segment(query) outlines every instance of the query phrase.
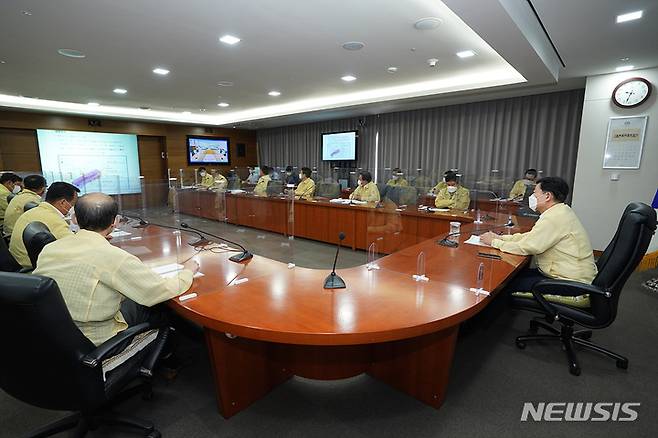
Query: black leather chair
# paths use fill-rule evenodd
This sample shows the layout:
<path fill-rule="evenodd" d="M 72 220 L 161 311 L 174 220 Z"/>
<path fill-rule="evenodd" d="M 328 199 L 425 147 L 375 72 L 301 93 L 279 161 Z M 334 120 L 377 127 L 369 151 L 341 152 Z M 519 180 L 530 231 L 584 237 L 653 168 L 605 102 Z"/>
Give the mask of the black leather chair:
<path fill-rule="evenodd" d="M 597 262 L 598 273 L 591 285 L 565 280 L 543 280 L 535 284 L 532 291 L 533 298 L 511 297 L 512 305 L 516 308 L 541 313 L 545 316 L 531 320 L 529 334 L 515 338 L 518 349 L 525 349 L 527 341 L 542 341 L 553 340 L 561 342 L 567 355 L 570 372 L 575 375 L 580 375 L 581 371 L 574 349 L 574 345 L 599 352 L 615 360 L 618 368 L 627 369 L 629 359 L 588 341 L 592 334 L 591 330 L 574 330 L 575 324 L 592 329 L 602 329 L 612 324 L 616 317 L 619 298 L 625 283 L 645 254 L 656 228 L 656 211 L 644 203 L 631 203 L 625 209 L 615 235 Z M 547 301 L 542 294 L 570 296 L 590 295 L 591 308 L 579 308 Z M 552 334 L 536 334 L 540 326 Z M 561 325 L 559 330 L 552 326 L 555 321 Z"/>
<path fill-rule="evenodd" d="M 31 209 L 37 207 L 39 204 L 33 201 L 29 201 L 31 202 L 27 202 L 24 206 L 24 212 L 26 212 Z"/>
<path fill-rule="evenodd" d="M 17 195 L 13 193 L 9 193 L 11 194 L 8 194 L 6 199 L 8 204 L 11 200 Z"/>
<path fill-rule="evenodd" d="M 0 271 L 7 272 L 18 272 L 21 268 L 20 264 L 16 261 L 9 251 L 6 240 L 4 238 L 0 238 Z"/>
<path fill-rule="evenodd" d="M 113 413 L 109 410 L 120 401 L 141 392 L 146 399 L 152 396 L 151 386 L 152 370 L 169 336 L 168 327 L 153 327 L 148 322 L 130 327 L 97 347 L 83 335 L 73 322 L 55 280 L 46 277 L 16 273 L 0 273 L 0 344 L 5 352 L 0 363 L 0 387 L 10 395 L 26 403 L 45 409 L 71 411 L 75 413 L 31 433 L 29 437 L 44 437 L 75 428 L 74 436 L 85 436 L 88 430 L 92 430 L 105 423 L 133 427 L 150 437 L 160 437 L 159 433 L 150 422 Z M 120 352 L 124 354 L 130 349 L 123 347 L 140 338 L 147 345 L 120 365 L 104 375 L 105 361 Z M 127 386 L 139 379 L 142 384 Z"/>
<path fill-rule="evenodd" d="M 55 241 L 56 239 L 50 232 L 47 226 L 41 222 L 36 221 L 28 224 L 25 228 L 22 235 L 23 242 L 31 262 L 33 269 L 36 268 L 38 256 L 45 246 L 50 243 Z"/>

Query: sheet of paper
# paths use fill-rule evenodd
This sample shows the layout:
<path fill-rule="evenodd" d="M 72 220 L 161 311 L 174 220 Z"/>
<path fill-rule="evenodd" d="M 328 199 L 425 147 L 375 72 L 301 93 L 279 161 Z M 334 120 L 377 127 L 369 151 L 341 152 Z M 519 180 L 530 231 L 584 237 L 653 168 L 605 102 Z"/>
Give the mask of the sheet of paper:
<path fill-rule="evenodd" d="M 180 270 L 184 268 L 183 265 L 175 263 L 171 263 L 173 264 L 168 264 L 164 265 L 151 267 L 152 270 L 156 273 L 161 275 L 166 273 L 179 271 Z"/>
<path fill-rule="evenodd" d="M 468 240 L 467 240 L 463 243 L 474 245 L 487 247 L 489 245 L 486 245 L 480 242 L 480 236 L 476 235 L 471 235 Z"/>
<path fill-rule="evenodd" d="M 127 236 L 133 234 L 122 230 L 116 230 L 109 234 L 113 237 L 112 238 Z"/>
<path fill-rule="evenodd" d="M 161 274 L 161 277 L 164 278 L 171 278 L 177 276 L 182 269 L 178 270 L 168 272 Z M 204 274 L 200 272 L 196 272 L 198 273 L 194 274 L 193 278 L 197 278 L 202 277 L 206 274 Z"/>
<path fill-rule="evenodd" d="M 429 210 L 433 212 L 447 212 L 451 210 L 448 208 L 438 208 L 430 207 Z"/>

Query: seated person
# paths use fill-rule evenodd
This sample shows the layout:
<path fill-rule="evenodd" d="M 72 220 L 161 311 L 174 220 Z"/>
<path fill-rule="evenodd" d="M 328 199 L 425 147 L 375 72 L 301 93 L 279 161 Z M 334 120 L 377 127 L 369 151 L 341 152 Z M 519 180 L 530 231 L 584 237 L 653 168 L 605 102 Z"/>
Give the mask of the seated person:
<path fill-rule="evenodd" d="M 315 182 L 311 178 L 311 169 L 307 167 L 303 167 L 299 175 L 300 180 L 298 187 L 294 190 L 295 197 L 298 197 L 300 199 L 309 200 L 313 198 L 315 191 Z"/>
<path fill-rule="evenodd" d="M 466 188 L 457 183 L 457 175 L 453 172 L 448 172 L 445 177 L 446 186 L 438 192 L 435 201 L 435 206 L 438 208 L 447 208 L 461 210 L 468 210 L 470 202 L 470 191 Z"/>
<path fill-rule="evenodd" d="M 534 169 L 528 169 L 525 171 L 525 175 L 524 179 L 517 180 L 514 185 L 509 194 L 509 199 L 522 199 L 525 195 L 527 190 L 534 189 L 537 176 L 537 171 Z"/>
<path fill-rule="evenodd" d="M 223 176 L 219 170 L 215 169 L 211 170 L 211 175 L 213 179 L 213 183 L 212 188 L 222 190 L 226 190 L 228 186 L 228 180 Z"/>
<path fill-rule="evenodd" d="M 201 167 L 198 169 L 198 173 L 201 179 L 198 183 L 199 187 L 206 188 L 210 188 L 214 183 L 214 179 L 212 175 L 208 174 L 205 167 Z"/>
<path fill-rule="evenodd" d="M 380 202 L 380 194 L 376 184 L 372 181 L 372 177 L 369 171 L 361 171 L 358 176 L 358 185 L 356 189 L 350 194 L 349 199 L 370 202 Z"/>
<path fill-rule="evenodd" d="M 526 269 L 510 282 L 508 289 L 512 292 L 529 292 L 535 283 L 545 278 L 564 279 L 590 284 L 597 273 L 592 247 L 586 231 L 573 210 L 564 202 L 569 192 L 568 184 L 560 177 L 547 177 L 539 180 L 529 200 L 530 208 L 540 213 L 540 217 L 529 232 L 506 235 L 499 235 L 489 232 L 480 237 L 481 242 L 499 249 L 504 252 L 520 255 L 533 255 L 537 269 Z M 552 295 L 546 295 L 547 300 L 571 305 L 589 307 L 589 297 L 585 295 L 578 297 L 567 297 Z"/>
<path fill-rule="evenodd" d="M 446 176 L 450 173 L 454 173 L 453 171 L 447 170 L 449 171 L 445 171 L 442 179 L 437 185 L 433 187 L 430 191 L 431 194 L 438 194 L 443 188 L 447 187 L 446 180 Z"/>
<path fill-rule="evenodd" d="M 22 188 L 20 184 L 22 178 L 15 174 L 11 172 L 4 172 L 0 177 L 0 225 L 2 225 L 5 217 L 6 210 L 8 206 L 8 201 L 7 199 L 10 194 L 16 194 L 20 192 Z"/>
<path fill-rule="evenodd" d="M 249 184 L 257 184 L 258 181 L 261 175 L 260 169 L 259 167 L 255 167 L 253 168 L 249 168 L 249 174 L 245 182 Z"/>
<path fill-rule="evenodd" d="M 260 166 L 260 176 L 258 180 L 254 189 L 254 194 L 257 196 L 267 196 L 267 187 L 271 179 L 269 174 L 271 170 L 269 166 Z"/>
<path fill-rule="evenodd" d="M 116 224 L 118 205 L 110 196 L 100 193 L 92 193 L 81 197 L 75 208 L 75 214 L 81 230 L 75 235 L 49 244 L 42 250 L 34 273 L 52 278 L 56 281 L 73 320 L 84 335 L 98 346 L 129 326 L 145 322 L 157 322 L 167 320 L 149 307 L 177 296 L 186 291 L 192 284 L 194 272 L 182 269 L 176 276 L 166 279 L 157 274 L 133 255 L 109 243 L 108 237 Z"/>
<path fill-rule="evenodd" d="M 392 172 L 392 177 L 387 183 L 387 185 L 392 186 L 398 186 L 405 187 L 409 186 L 409 185 L 408 181 L 404 178 L 404 174 L 403 173 L 399 168 L 395 168 Z"/>
<path fill-rule="evenodd" d="M 24 189 L 12 199 L 7 208 L 4 222 L 3 231 L 6 236 L 10 236 L 16 221 L 24 212 L 25 205 L 30 202 L 40 203 L 42 199 L 41 198 L 46 189 L 46 181 L 44 177 L 40 175 L 30 175 L 24 178 Z"/>
<path fill-rule="evenodd" d="M 283 183 L 284 185 L 291 184 L 296 186 L 299 184 L 301 177 L 298 177 L 298 175 L 294 174 L 292 166 L 287 166 L 285 170 L 285 174 L 283 179 Z"/>
<path fill-rule="evenodd" d="M 10 252 L 19 264 L 26 268 L 33 268 L 25 246 L 22 237 L 23 232 L 29 223 L 37 221 L 41 222 L 47 226 L 51 234 L 57 239 L 66 238 L 73 235 L 67 222 L 64 217 L 73 215 L 73 208 L 77 200 L 77 194 L 80 190 L 71 184 L 64 182 L 56 182 L 50 185 L 46 193 L 45 202 L 41 202 L 38 207 L 33 208 L 21 215 L 15 222 L 9 246 Z"/>
<path fill-rule="evenodd" d="M 230 170 L 227 174 L 227 176 L 228 188 L 233 190 L 236 189 L 240 189 L 241 187 L 242 181 L 241 181 L 239 176 L 235 170 Z"/>

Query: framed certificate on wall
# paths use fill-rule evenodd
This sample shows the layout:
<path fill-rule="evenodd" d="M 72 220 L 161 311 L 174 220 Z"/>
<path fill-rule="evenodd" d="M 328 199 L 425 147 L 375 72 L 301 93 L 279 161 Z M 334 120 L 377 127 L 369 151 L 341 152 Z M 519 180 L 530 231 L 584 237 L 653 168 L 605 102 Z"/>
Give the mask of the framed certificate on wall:
<path fill-rule="evenodd" d="M 609 122 L 603 161 L 603 169 L 639 169 L 640 165 L 645 134 L 648 116 L 610 117 Z"/>

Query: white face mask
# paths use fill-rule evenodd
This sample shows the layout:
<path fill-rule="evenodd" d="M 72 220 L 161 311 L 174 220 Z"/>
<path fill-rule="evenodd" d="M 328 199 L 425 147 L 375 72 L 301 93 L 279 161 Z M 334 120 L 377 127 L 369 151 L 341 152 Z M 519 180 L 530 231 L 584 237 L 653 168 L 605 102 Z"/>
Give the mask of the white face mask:
<path fill-rule="evenodd" d="M 457 186 L 448 186 L 447 189 L 448 192 L 451 193 L 455 193 L 457 190 Z"/>
<path fill-rule="evenodd" d="M 202 177 L 206 175 L 206 173 L 207 172 L 203 171 L 199 173 Z"/>
<path fill-rule="evenodd" d="M 303 179 L 303 174 L 301 173 L 300 172 L 299 177 L 300 180 Z"/>
<path fill-rule="evenodd" d="M 17 185 L 16 184 L 13 188 L 12 193 L 17 194 L 21 191 L 21 186 Z"/>
<path fill-rule="evenodd" d="M 528 200 L 529 204 L 529 208 L 534 211 L 536 211 L 537 207 L 537 199 L 535 195 L 533 194 L 529 196 Z"/>

